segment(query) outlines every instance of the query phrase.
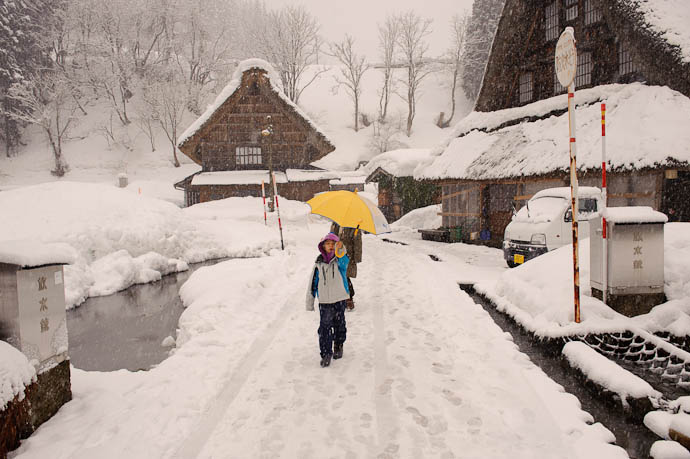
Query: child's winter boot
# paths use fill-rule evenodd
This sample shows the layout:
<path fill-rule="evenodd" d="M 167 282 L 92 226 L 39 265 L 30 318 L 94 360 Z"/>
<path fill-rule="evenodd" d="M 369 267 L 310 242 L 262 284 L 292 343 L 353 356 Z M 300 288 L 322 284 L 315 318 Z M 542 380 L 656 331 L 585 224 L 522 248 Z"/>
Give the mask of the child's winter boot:
<path fill-rule="evenodd" d="M 343 345 L 342 343 L 340 344 L 335 344 L 334 346 L 333 359 L 338 359 L 342 358 L 343 354 Z"/>

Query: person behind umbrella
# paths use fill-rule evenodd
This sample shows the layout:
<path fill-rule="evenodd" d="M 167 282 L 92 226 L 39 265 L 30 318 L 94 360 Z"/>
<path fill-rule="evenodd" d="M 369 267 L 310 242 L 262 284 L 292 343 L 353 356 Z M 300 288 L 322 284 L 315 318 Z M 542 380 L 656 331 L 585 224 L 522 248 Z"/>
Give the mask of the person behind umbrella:
<path fill-rule="evenodd" d="M 318 244 L 319 253 L 312 270 L 308 287 L 306 309 L 313 312 L 315 297 L 319 298 L 320 325 L 318 329 L 319 343 L 321 360 L 320 365 L 325 368 L 331 364 L 331 358 L 338 359 L 343 356 L 343 346 L 346 339 L 346 325 L 344 312 L 349 294 L 346 272 L 349 264 L 349 259 L 345 248 L 337 235 L 329 232 Z"/>
<path fill-rule="evenodd" d="M 355 306 L 353 301 L 355 292 L 351 279 L 357 277 L 357 263 L 362 262 L 362 233 L 354 228 L 340 227 L 335 221 L 331 226 L 331 232 L 337 234 L 345 247 L 350 258 L 350 262 L 347 269 L 347 274 L 350 297 L 346 305 L 348 310 L 352 310 Z"/>

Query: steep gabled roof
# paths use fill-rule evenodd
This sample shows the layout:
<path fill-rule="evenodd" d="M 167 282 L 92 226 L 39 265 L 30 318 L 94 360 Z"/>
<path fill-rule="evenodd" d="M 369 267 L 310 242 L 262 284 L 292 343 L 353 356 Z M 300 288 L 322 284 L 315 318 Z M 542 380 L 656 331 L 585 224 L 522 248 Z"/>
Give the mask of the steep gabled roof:
<path fill-rule="evenodd" d="M 334 146 L 319 127 L 308 117 L 306 113 L 287 97 L 277 84 L 279 78 L 272 66 L 264 60 L 255 58 L 242 61 L 237 67 L 230 82 L 226 86 L 218 95 L 213 103 L 208 106 L 204 113 L 187 128 L 177 139 L 177 147 L 199 164 L 201 158 L 194 158 L 195 154 L 190 149 L 188 144 L 193 143 L 197 135 L 213 120 L 214 116 L 223 105 L 229 101 L 236 92 L 240 89 L 243 75 L 247 72 L 255 70 L 262 72 L 270 83 L 270 87 L 286 110 L 294 114 L 293 118 L 307 125 L 314 133 L 323 155 L 334 150 Z"/>

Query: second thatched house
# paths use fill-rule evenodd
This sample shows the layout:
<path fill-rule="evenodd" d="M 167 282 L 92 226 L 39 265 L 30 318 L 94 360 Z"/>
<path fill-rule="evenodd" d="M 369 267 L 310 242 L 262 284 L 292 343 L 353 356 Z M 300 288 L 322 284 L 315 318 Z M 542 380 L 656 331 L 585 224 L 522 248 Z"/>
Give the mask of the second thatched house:
<path fill-rule="evenodd" d="M 176 187 L 184 190 L 187 205 L 235 196 L 261 196 L 261 182 L 270 183 L 269 169 L 275 170 L 278 193 L 288 199 L 308 200 L 317 193 L 329 190 L 329 180 L 335 177 L 332 173 L 314 168 L 310 164 L 334 150 L 334 146 L 323 133 L 300 108 L 288 99 L 277 85 L 278 78 L 269 63 L 259 59 L 250 59 L 239 64 L 231 81 L 202 115 L 178 138 L 178 148 L 185 154 L 202 167 L 201 171 L 177 183 Z"/>

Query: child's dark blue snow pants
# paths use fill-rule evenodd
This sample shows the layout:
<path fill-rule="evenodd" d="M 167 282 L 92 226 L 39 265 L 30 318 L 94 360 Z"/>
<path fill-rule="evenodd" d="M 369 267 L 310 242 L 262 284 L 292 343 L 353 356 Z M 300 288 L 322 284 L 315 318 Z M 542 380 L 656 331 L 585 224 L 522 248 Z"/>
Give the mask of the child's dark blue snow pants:
<path fill-rule="evenodd" d="M 337 344 L 343 344 L 346 339 L 346 327 L 345 316 L 346 300 L 334 303 L 324 304 L 319 304 L 320 316 L 320 325 L 318 330 L 320 353 L 322 358 L 333 353 L 333 341 Z"/>

